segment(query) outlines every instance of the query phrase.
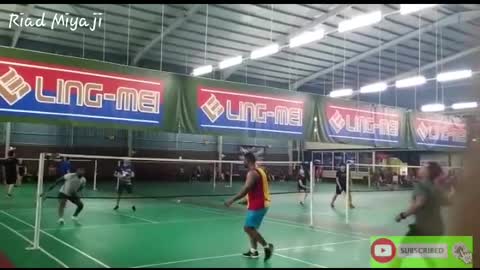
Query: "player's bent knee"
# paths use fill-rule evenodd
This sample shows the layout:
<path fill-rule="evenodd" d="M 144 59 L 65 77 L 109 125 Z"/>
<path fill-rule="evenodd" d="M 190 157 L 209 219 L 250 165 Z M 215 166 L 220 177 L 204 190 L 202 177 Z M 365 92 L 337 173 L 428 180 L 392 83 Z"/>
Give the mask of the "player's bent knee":
<path fill-rule="evenodd" d="M 255 228 L 247 226 L 244 226 L 244 230 L 246 233 L 250 233 L 256 230 L 255 229 Z"/>

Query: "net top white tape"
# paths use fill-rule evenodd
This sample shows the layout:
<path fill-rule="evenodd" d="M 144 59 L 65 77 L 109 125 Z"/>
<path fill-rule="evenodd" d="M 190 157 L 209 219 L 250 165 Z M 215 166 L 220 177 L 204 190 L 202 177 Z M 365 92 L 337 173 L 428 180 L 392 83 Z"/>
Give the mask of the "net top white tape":
<path fill-rule="evenodd" d="M 105 160 L 105 159 L 116 160 L 144 161 L 169 162 L 194 163 L 198 163 L 203 164 L 207 163 L 226 164 L 243 164 L 243 161 L 237 160 L 210 160 L 188 159 L 178 159 L 164 158 L 142 157 L 114 156 L 94 155 L 65 154 L 61 153 L 56 154 L 46 153 L 48 155 L 56 155 L 57 157 L 61 157 L 80 158 L 84 159 Z M 286 165 L 307 164 L 309 162 L 295 161 L 257 161 L 258 164 Z"/>
<path fill-rule="evenodd" d="M 366 164 L 354 163 L 350 163 L 346 165 L 352 167 L 352 166 L 367 167 L 374 167 L 383 168 L 381 167 L 390 168 L 419 168 L 417 169 L 422 168 L 422 166 L 414 165 L 407 165 L 409 164 L 403 165 L 393 165 L 375 164 Z M 444 166 L 440 166 L 444 169 L 463 169 L 460 167 Z"/>
<path fill-rule="evenodd" d="M 71 162 L 92 162 L 96 160 L 82 159 L 70 159 Z M 20 159 L 24 161 L 38 161 L 41 159 L 37 158 L 24 158 L 18 157 L 18 159 Z M 50 159 L 50 160 L 59 162 L 62 161 L 61 159 L 57 158 L 53 159 Z"/>

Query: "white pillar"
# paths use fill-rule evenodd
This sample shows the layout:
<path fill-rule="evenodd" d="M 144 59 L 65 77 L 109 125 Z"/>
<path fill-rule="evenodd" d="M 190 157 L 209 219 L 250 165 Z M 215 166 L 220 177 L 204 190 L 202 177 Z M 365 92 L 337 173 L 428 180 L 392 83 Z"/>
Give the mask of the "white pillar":
<path fill-rule="evenodd" d="M 297 161 L 301 161 L 301 155 L 300 151 L 301 151 L 300 141 L 298 139 L 296 142 L 297 159 Z"/>
<path fill-rule="evenodd" d="M 230 177 L 229 181 L 230 181 L 229 187 L 232 187 L 233 185 L 233 163 L 230 163 L 230 172 L 229 179 Z"/>
<path fill-rule="evenodd" d="M 292 164 L 291 164 L 293 161 L 293 142 L 292 140 L 288 140 L 288 156 L 289 166 L 288 171 L 289 175 L 291 175 L 293 171 L 292 168 Z"/>
<path fill-rule="evenodd" d="M 129 157 L 133 156 L 133 131 L 130 129 L 128 129 L 127 141 L 128 149 L 128 155 Z"/>
<path fill-rule="evenodd" d="M 74 145 L 74 128 L 72 124 L 70 131 L 70 147 L 73 147 Z"/>
<path fill-rule="evenodd" d="M 313 161 L 310 161 L 310 226 L 312 227 L 314 226 L 313 215 L 313 201 L 314 177 L 314 168 Z"/>
<path fill-rule="evenodd" d="M 372 153 L 372 167 L 375 172 L 376 158 L 376 153 L 374 150 Z"/>
<path fill-rule="evenodd" d="M 213 166 L 214 169 L 213 174 L 213 186 L 214 190 L 216 188 L 216 184 L 217 172 L 215 168 L 216 168 L 216 163 L 214 163 Z"/>
<path fill-rule="evenodd" d="M 349 224 L 349 217 L 350 195 L 349 197 L 350 191 L 350 164 L 346 164 L 346 175 L 347 173 L 346 182 L 346 197 L 345 201 L 346 207 L 346 224 Z"/>
<path fill-rule="evenodd" d="M 98 160 L 95 160 L 94 172 L 93 189 L 95 192 L 97 189 L 97 172 L 98 164 Z"/>
<path fill-rule="evenodd" d="M 218 165 L 218 169 L 221 175 L 222 169 L 222 162 L 221 162 L 223 159 L 223 136 L 218 136 L 217 144 L 218 160 L 220 161 Z M 215 170 L 215 165 L 214 168 Z"/>
<path fill-rule="evenodd" d="M 118 192 L 119 187 L 120 179 L 121 178 L 117 177 L 116 189 Z M 121 163 L 121 161 L 118 161 L 117 163 L 117 167 L 120 167 Z"/>
<path fill-rule="evenodd" d="M 11 144 L 11 122 L 7 122 L 6 124 L 5 122 L 5 158 L 9 157 L 8 156 L 8 152 L 10 148 Z"/>

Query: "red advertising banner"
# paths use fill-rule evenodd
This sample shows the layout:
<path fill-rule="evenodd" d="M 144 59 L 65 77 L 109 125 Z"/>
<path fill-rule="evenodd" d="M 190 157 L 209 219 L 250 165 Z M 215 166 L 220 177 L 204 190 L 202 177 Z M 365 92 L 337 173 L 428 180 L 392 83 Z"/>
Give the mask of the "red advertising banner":
<path fill-rule="evenodd" d="M 404 117 L 401 111 L 391 108 L 370 104 L 363 104 L 357 105 L 349 102 L 341 101 L 328 101 L 323 103 L 324 119 L 323 124 L 325 133 L 329 140 L 334 142 L 353 143 L 373 145 L 381 145 L 397 147 L 403 144 Z"/>
<path fill-rule="evenodd" d="M 294 98 L 285 95 L 285 97 L 254 93 L 241 92 L 223 89 L 216 89 L 200 86 L 197 90 L 198 105 L 197 115 L 200 128 L 218 130 L 237 130 L 258 131 L 268 133 L 281 133 L 293 135 L 303 135 L 304 125 L 304 102 L 300 97 Z"/>
<path fill-rule="evenodd" d="M 136 76 L 110 73 L 28 61 L 0 57 L 0 114 L 15 116 L 41 116 L 58 119 L 67 119 L 77 121 L 106 121 L 127 124 L 136 124 L 161 125 L 163 82 L 153 79 L 140 78 Z"/>
<path fill-rule="evenodd" d="M 439 147 L 452 148 L 465 148 L 467 141 L 467 134 L 466 123 L 462 118 L 438 114 L 420 113 L 413 113 L 411 117 L 413 137 L 416 145 L 425 148 Z"/>

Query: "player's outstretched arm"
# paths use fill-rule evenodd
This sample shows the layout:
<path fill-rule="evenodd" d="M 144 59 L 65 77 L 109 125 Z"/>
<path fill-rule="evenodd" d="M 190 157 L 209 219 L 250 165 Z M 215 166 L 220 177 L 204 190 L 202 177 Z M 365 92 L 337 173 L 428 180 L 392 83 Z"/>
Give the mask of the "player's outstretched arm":
<path fill-rule="evenodd" d="M 396 221 L 398 222 L 414 214 L 425 204 L 426 200 L 425 196 L 417 195 L 415 199 L 412 202 L 409 208 L 405 211 L 401 213 L 396 217 Z"/>
<path fill-rule="evenodd" d="M 52 190 L 61 183 L 62 183 L 66 180 L 65 179 L 63 175 L 62 177 L 58 178 L 53 185 L 48 188 L 46 192 L 48 193 L 49 192 Z M 44 194 L 40 195 L 43 196 L 43 195 Z"/>
<path fill-rule="evenodd" d="M 229 200 L 225 202 L 225 204 L 227 207 L 231 206 L 234 202 L 240 199 L 245 197 L 247 194 L 253 187 L 255 183 L 256 179 L 256 172 L 250 171 L 249 173 L 248 171 L 246 182 L 244 186 L 242 187 L 241 191 Z"/>

